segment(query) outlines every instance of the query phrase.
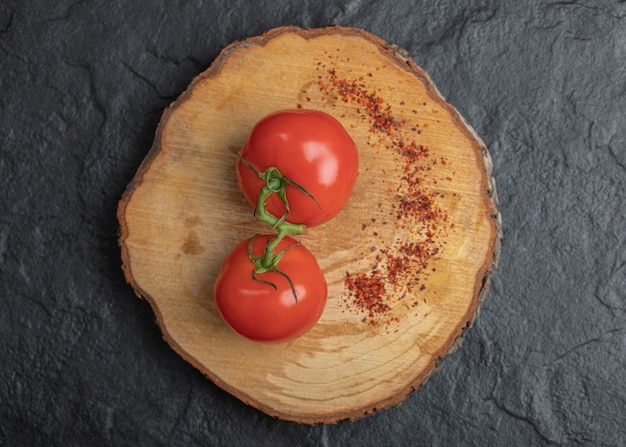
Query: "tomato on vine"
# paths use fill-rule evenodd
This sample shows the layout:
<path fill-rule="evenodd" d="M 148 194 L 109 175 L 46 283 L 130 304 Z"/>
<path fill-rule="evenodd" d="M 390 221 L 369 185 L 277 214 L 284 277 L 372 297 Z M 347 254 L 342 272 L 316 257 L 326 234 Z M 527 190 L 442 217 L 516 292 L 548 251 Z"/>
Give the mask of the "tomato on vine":
<path fill-rule="evenodd" d="M 346 205 L 353 189 L 357 177 L 358 165 L 358 151 L 352 139 L 340 123 L 333 117 L 321 111 L 297 109 L 274 112 L 260 120 L 251 131 L 241 151 L 236 167 L 238 183 L 245 197 L 253 207 L 257 207 L 260 191 L 272 181 L 277 193 L 267 197 L 265 210 L 272 215 L 291 223 L 313 226 L 327 222 L 338 214 Z M 268 180 L 270 167 L 278 172 L 278 176 Z"/>
<path fill-rule="evenodd" d="M 324 112 L 298 109 L 276 112 L 265 117 L 254 126 L 240 153 L 236 168 L 238 184 L 250 204 L 254 206 L 259 219 L 277 231 L 276 235 L 255 236 L 242 242 L 234 248 L 223 263 L 214 287 L 214 300 L 222 319 L 235 331 L 247 338 L 261 342 L 282 342 L 292 340 L 304 334 L 317 323 L 324 309 L 327 298 L 327 284 L 322 271 L 313 255 L 290 236 L 301 234 L 306 226 L 319 225 L 335 217 L 347 203 L 355 183 L 358 169 L 358 153 L 354 143 L 339 121 Z"/>
<path fill-rule="evenodd" d="M 327 284 L 322 271 L 313 255 L 303 246 L 289 236 L 282 237 L 272 249 L 266 250 L 275 241 L 277 236 L 262 235 L 247 239 L 236 246 L 227 257 L 222 266 L 217 278 L 214 289 L 214 298 L 221 317 L 234 331 L 251 340 L 272 343 L 290 341 L 302 335 L 316 324 L 323 312 L 327 298 Z"/>

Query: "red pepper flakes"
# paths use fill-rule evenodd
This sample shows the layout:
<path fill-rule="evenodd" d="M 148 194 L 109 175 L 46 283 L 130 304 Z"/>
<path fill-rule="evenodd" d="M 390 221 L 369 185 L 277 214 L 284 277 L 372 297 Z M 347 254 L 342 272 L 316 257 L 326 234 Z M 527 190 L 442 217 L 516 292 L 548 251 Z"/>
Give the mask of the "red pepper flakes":
<path fill-rule="evenodd" d="M 372 127 L 371 131 L 380 131 L 388 135 L 395 133 L 395 128 L 400 127 L 394 118 L 391 113 L 391 106 L 384 103 L 384 99 L 380 97 L 375 92 L 369 93 L 362 82 L 355 80 L 342 79 L 338 78 L 335 68 L 328 71 L 330 76 L 329 83 L 339 95 L 343 102 L 348 102 L 363 106 L 366 114 L 372 121 Z M 323 87 L 329 87 L 325 83 Z"/>
<path fill-rule="evenodd" d="M 428 184 L 436 186 L 436 179 L 427 177 L 431 167 L 437 160 L 428 161 L 429 149 L 412 138 L 423 133 L 418 127 L 428 128 L 430 123 L 406 123 L 404 118 L 396 118 L 391 107 L 376 91 L 368 91 L 363 75 L 352 79 L 341 77 L 332 64 L 340 61 L 338 56 L 328 69 L 318 63 L 318 70 L 325 69 L 325 76 L 320 76 L 319 87 L 322 97 L 327 96 L 355 106 L 356 112 L 362 121 L 369 124 L 372 136 L 366 144 L 396 151 L 403 170 L 398 188 L 388 188 L 392 204 L 392 217 L 405 228 L 412 228 L 423 237 L 420 241 L 404 242 L 397 240 L 389 244 L 381 240 L 381 248 L 372 247 L 372 252 L 377 251 L 376 263 L 369 272 L 346 273 L 344 284 L 348 292 L 346 303 L 349 309 L 364 314 L 363 322 L 373 325 L 384 323 L 387 327 L 393 322 L 399 323 L 400 319 L 393 306 L 402 303 L 405 309 L 416 306 L 419 301 L 403 302 L 407 292 L 422 293 L 426 288 L 423 282 L 429 271 L 434 271 L 431 264 L 437 259 L 443 246 L 438 237 L 446 228 L 447 214 L 438 204 L 438 195 L 428 191 Z M 446 158 L 440 157 L 441 164 L 446 165 Z M 412 109 L 413 116 L 418 116 L 418 110 Z M 373 77 L 373 73 L 367 73 L 367 77 Z M 365 230 L 367 226 L 363 224 L 361 229 Z M 378 237 L 378 233 L 374 231 L 373 236 Z M 405 102 L 401 101 L 400 106 L 404 106 Z M 380 72 L 380 66 L 375 71 Z"/>
<path fill-rule="evenodd" d="M 390 306 L 385 302 L 385 287 L 386 277 L 377 269 L 375 269 L 368 274 L 361 272 L 353 275 L 346 271 L 345 286 L 353 296 L 353 305 L 363 313 L 365 314 L 363 321 L 375 324 L 375 318 L 380 314 L 386 313 L 390 310 Z"/>

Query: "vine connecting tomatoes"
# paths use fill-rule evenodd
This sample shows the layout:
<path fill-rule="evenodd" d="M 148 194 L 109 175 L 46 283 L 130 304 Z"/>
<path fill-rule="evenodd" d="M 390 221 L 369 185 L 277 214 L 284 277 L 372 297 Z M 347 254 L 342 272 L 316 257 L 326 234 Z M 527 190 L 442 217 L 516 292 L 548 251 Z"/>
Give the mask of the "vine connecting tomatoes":
<path fill-rule="evenodd" d="M 276 235 L 255 236 L 237 245 L 226 258 L 218 275 L 214 289 L 214 299 L 221 317 L 235 331 L 252 340 L 263 342 L 285 342 L 301 336 L 316 324 L 323 312 L 327 298 L 327 284 L 322 271 L 314 257 L 307 249 L 290 236 L 301 234 L 307 226 L 319 225 L 335 217 L 346 206 L 356 180 L 358 167 L 358 153 L 354 142 L 337 120 L 328 114 L 319 111 L 285 110 L 268 115 L 254 126 L 239 155 L 236 167 L 237 180 L 241 189 L 261 220 L 277 231 Z"/>
<path fill-rule="evenodd" d="M 252 206 L 256 207 L 259 197 L 259 192 L 264 185 L 264 180 L 244 163 L 242 159 L 261 173 L 272 167 L 277 168 L 283 176 L 299 185 L 313 197 L 315 201 L 301 190 L 291 185 L 286 185 L 286 199 L 289 205 L 287 221 L 308 226 L 314 226 L 328 221 L 337 215 L 346 205 L 353 189 L 357 177 L 358 167 L 358 152 L 352 139 L 340 123 L 332 116 L 320 111 L 297 109 L 276 112 L 265 117 L 254 126 L 241 151 L 241 157 L 236 166 L 238 182 L 244 195 Z M 275 216 L 283 216 L 287 212 L 286 203 L 277 195 L 268 199 L 266 209 Z"/>

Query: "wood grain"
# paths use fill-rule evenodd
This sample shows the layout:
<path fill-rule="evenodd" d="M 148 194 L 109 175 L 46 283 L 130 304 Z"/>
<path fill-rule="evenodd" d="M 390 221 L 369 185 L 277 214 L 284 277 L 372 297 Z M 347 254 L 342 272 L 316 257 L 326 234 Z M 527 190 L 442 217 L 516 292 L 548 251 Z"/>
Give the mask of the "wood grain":
<path fill-rule="evenodd" d="M 435 370 L 438 360 L 457 345 L 476 314 L 498 260 L 501 234 L 489 151 L 454 108 L 443 99 L 428 76 L 408 58 L 378 38 L 360 30 L 340 27 L 306 30 L 287 26 L 229 46 L 216 59 L 163 114 L 152 148 L 119 203 L 120 241 L 125 276 L 137 293 L 150 302 L 166 341 L 184 358 L 214 382 L 243 401 L 271 415 L 303 423 L 328 423 L 357 418 L 401 401 Z M 308 230 L 299 239 L 317 257 L 329 284 L 329 302 L 319 322 L 307 335 L 287 344 L 265 345 L 247 341 L 228 329 L 217 314 L 212 298 L 213 285 L 222 260 L 239 241 L 268 229 L 256 221 L 236 182 L 234 167 L 236 155 L 253 125 L 271 111 L 299 107 L 323 110 L 338 118 L 355 140 L 360 154 L 359 178 L 349 204 L 334 221 Z M 360 275 L 372 279 L 374 269 L 385 279 L 385 311 L 369 316 L 355 302 L 345 280 Z M 427 198 L 434 213 L 426 219 L 401 213 L 402 202 L 416 195 Z M 392 280 L 389 273 L 411 244 L 428 249 L 428 256 L 408 256 L 409 269 Z M 425 153 L 412 161 L 401 149 L 412 143 Z M 373 99 L 381 105 L 379 116 L 388 118 L 386 126 L 370 113 Z"/>

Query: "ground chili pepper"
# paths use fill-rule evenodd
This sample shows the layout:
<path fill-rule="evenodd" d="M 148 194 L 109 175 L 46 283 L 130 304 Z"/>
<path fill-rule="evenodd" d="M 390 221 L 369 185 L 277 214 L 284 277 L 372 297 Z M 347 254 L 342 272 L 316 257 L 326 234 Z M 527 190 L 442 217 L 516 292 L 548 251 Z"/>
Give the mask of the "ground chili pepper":
<path fill-rule="evenodd" d="M 386 291 L 385 287 L 386 279 L 382 272 L 376 269 L 368 274 L 361 272 L 353 275 L 348 272 L 346 273 L 345 284 L 347 289 L 353 296 L 353 303 L 359 310 L 365 314 L 363 321 L 373 323 L 378 315 L 389 311 L 390 307 L 385 301 Z"/>
<path fill-rule="evenodd" d="M 439 236 L 446 231 L 447 214 L 438 202 L 438 193 L 429 191 L 429 187 L 436 184 L 436 179 L 429 179 L 428 174 L 434 161 L 429 160 L 429 148 L 416 141 L 429 123 L 408 123 L 393 112 L 393 108 L 377 91 L 370 91 L 367 86 L 368 79 L 384 74 L 384 67 L 377 67 L 376 72 L 352 78 L 340 75 L 340 56 L 327 54 L 329 61 L 318 61 L 316 69 L 320 71 L 318 87 L 326 105 L 330 107 L 337 101 L 354 105 L 360 121 L 369 126 L 369 132 L 374 137 L 369 141 L 383 150 L 393 150 L 398 155 L 402 170 L 399 184 L 394 188 L 387 188 L 390 195 L 392 215 L 400 227 L 415 229 L 422 239 L 405 242 L 397 239 L 390 243 L 385 241 L 371 247 L 370 252 L 377 252 L 374 265 L 370 270 L 353 273 L 347 271 L 343 282 L 348 294 L 345 303 L 348 309 L 363 315 L 362 321 L 371 325 L 399 323 L 400 317 L 393 307 L 402 304 L 404 309 L 409 309 L 418 305 L 418 300 L 404 301 L 406 295 L 422 292 L 426 289 L 424 282 L 432 268 L 432 263 L 437 260 L 444 245 Z M 412 120 L 419 116 L 419 107 L 410 109 Z M 448 164 L 444 157 L 438 157 L 442 165 Z M 401 116 L 406 101 L 400 101 Z M 361 229 L 366 230 L 369 226 L 363 222 Z M 385 177 L 386 172 L 381 172 L 381 178 Z M 375 230 L 371 235 L 379 237 Z M 426 107 L 427 103 L 419 105 Z"/>

